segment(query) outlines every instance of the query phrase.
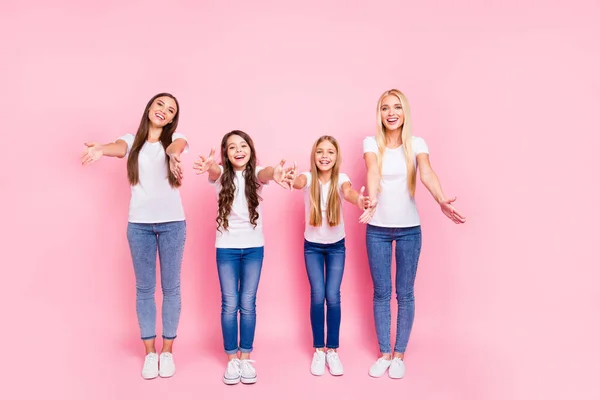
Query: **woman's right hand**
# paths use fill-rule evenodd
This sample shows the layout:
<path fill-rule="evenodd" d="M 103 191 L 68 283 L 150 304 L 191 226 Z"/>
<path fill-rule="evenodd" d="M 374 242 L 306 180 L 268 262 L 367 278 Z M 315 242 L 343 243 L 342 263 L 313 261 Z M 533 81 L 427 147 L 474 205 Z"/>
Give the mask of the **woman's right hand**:
<path fill-rule="evenodd" d="M 202 174 L 206 172 L 216 163 L 214 157 L 215 151 L 214 147 L 213 147 L 210 152 L 208 156 L 208 157 L 201 156 L 200 155 L 198 160 L 194 162 L 194 166 L 192 167 L 196 170 L 196 174 Z"/>
<path fill-rule="evenodd" d="M 82 155 L 81 159 L 82 165 L 87 165 L 92 163 L 100 159 L 103 155 L 103 147 L 100 143 L 94 142 L 87 142 L 83 144 L 87 147 L 86 148 Z"/>

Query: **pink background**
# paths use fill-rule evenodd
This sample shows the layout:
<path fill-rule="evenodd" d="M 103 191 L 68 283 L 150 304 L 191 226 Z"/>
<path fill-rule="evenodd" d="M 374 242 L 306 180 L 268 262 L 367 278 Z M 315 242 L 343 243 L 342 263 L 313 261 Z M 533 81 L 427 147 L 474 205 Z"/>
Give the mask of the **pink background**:
<path fill-rule="evenodd" d="M 596 1 L 418 1 L 384 0 L 376 2 L 178 1 L 3 2 L 0 28 L 3 135 L 6 148 L 1 160 L 2 212 L 2 356 L 3 398 L 145 398 L 297 398 L 526 399 L 599 399 L 600 305 L 598 243 L 598 109 L 600 105 L 600 3 Z M 360 145 L 364 136 L 374 134 L 376 102 L 381 92 L 394 86 L 405 92 L 411 103 L 415 135 L 424 137 L 430 147 L 432 163 L 448 196 L 458 196 L 457 206 L 469 220 L 461 227 L 448 221 L 420 183 L 417 196 L 425 240 L 416 283 L 417 315 L 407 355 L 407 376 L 401 381 L 369 378 L 367 370 L 378 354 L 372 315 L 372 291 L 358 209 L 346 206 L 348 256 L 342 289 L 343 312 L 340 354 L 347 373 L 342 378 L 310 376 L 311 341 L 308 310 L 309 292 L 302 256 L 302 197 L 271 186 L 263 192 L 266 256 L 259 292 L 255 358 L 260 381 L 252 387 L 227 387 L 220 382 L 225 364 L 219 323 L 220 299 L 214 256 L 215 195 L 206 178 L 193 175 L 192 159 L 209 151 L 227 131 L 241 128 L 253 136 L 262 165 L 273 164 L 283 157 L 307 168 L 311 142 L 324 133 L 341 140 L 345 170 L 358 188 L 366 181 Z M 187 135 L 193 152 L 185 157 L 185 178 L 182 193 L 189 228 L 182 275 L 183 312 L 175 351 L 178 373 L 168 380 L 145 381 L 139 376 L 143 354 L 135 313 L 134 280 L 125 233 L 129 195 L 124 160 L 105 159 L 86 169 L 78 163 L 84 140 L 109 141 L 136 128 L 146 101 L 160 90 L 174 93 L 181 103 L 180 130 Z"/>

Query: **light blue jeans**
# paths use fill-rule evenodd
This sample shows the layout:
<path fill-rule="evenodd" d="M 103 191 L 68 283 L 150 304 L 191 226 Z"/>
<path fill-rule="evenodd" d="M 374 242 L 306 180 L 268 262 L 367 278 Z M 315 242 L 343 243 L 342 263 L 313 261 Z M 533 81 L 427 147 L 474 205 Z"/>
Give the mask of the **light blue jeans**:
<path fill-rule="evenodd" d="M 366 235 L 367 251 L 371 275 L 374 287 L 374 316 L 378 341 L 381 353 L 391 353 L 390 333 L 391 321 L 390 303 L 392 290 L 391 270 L 392 252 L 392 242 L 396 241 L 396 295 L 398 303 L 397 328 L 394 352 L 405 353 L 414 320 L 414 285 L 421 248 L 421 226 L 402 228 L 390 228 L 367 225 Z"/>
<path fill-rule="evenodd" d="M 161 223 L 128 223 L 127 233 L 136 280 L 136 309 L 142 340 L 152 339 L 156 337 L 156 306 L 155 299 L 156 277 L 156 263 L 157 249 L 160 260 L 161 285 L 163 294 L 162 316 L 163 334 L 163 339 L 172 339 L 176 338 L 181 309 L 180 280 L 183 253 L 186 236 L 186 221 L 176 221 Z"/>

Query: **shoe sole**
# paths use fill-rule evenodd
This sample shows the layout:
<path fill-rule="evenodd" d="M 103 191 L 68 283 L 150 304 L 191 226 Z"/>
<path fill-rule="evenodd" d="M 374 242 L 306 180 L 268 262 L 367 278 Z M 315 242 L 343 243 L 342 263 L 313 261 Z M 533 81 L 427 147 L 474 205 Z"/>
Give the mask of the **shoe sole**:
<path fill-rule="evenodd" d="M 163 374 L 160 372 L 159 371 L 159 376 L 162 378 L 169 378 L 173 376 L 175 372 L 174 370 L 173 373 L 166 375 L 168 374 Z"/>
<path fill-rule="evenodd" d="M 240 378 L 239 377 L 234 379 L 230 379 L 223 377 L 223 382 L 227 385 L 234 385 L 239 383 L 240 382 Z"/>
<path fill-rule="evenodd" d="M 388 373 L 389 378 L 394 379 L 402 379 L 404 376 L 404 374 L 400 376 L 393 376 L 393 375 Z"/>
<path fill-rule="evenodd" d="M 328 369 L 331 375 L 334 376 L 342 376 L 344 373 L 344 371 L 337 373 L 336 373 L 332 371 L 330 366 L 329 365 L 328 363 L 327 365 Z"/>
<path fill-rule="evenodd" d="M 324 375 L 324 371 L 320 373 L 316 373 L 312 371 L 311 370 L 311 374 L 314 376 L 320 376 Z"/>
<path fill-rule="evenodd" d="M 387 369 L 384 371 L 379 375 L 376 375 L 372 374 L 369 370 L 369 376 L 373 377 L 374 378 L 379 378 L 384 376 L 387 371 Z"/>
<path fill-rule="evenodd" d="M 160 375 L 156 374 L 158 375 L 150 376 L 146 376 L 142 375 L 142 378 L 146 380 L 151 380 L 156 378 Z"/>
<path fill-rule="evenodd" d="M 257 376 L 256 376 L 252 378 L 246 378 L 242 377 L 241 379 L 241 383 L 246 384 L 253 384 L 257 382 Z"/>

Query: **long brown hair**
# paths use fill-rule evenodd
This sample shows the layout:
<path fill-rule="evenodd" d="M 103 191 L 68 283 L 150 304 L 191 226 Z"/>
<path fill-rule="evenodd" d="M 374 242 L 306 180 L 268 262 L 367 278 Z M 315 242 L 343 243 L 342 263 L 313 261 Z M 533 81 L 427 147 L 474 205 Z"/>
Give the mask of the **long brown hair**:
<path fill-rule="evenodd" d="M 379 154 L 378 161 L 379 172 L 381 177 L 384 154 L 387 146 L 385 137 L 386 129 L 382 121 L 381 114 L 381 107 L 384 98 L 390 95 L 397 97 L 401 103 L 404 114 L 404 121 L 401 130 L 401 136 L 407 171 L 407 184 L 411 197 L 414 197 L 416 188 L 416 168 L 414 160 L 414 152 L 412 146 L 412 123 L 409 104 L 405 95 L 400 91 L 396 89 L 392 89 L 383 93 L 380 97 L 377 104 L 377 127 L 376 140 Z"/>
<path fill-rule="evenodd" d="M 329 141 L 335 148 L 337 153 L 336 162 L 333 167 L 331 177 L 327 203 L 326 215 L 329 226 L 336 226 L 340 223 L 341 207 L 341 201 L 338 190 L 339 173 L 342 159 L 339 143 L 333 136 L 321 136 L 313 145 L 311 153 L 311 174 L 312 178 L 310 190 L 310 199 L 311 203 L 310 210 L 310 225 L 316 227 L 320 227 L 322 223 L 321 196 L 319 181 L 319 172 L 315 160 L 315 155 L 318 145 L 324 141 Z"/>
<path fill-rule="evenodd" d="M 172 122 L 163 127 L 160 137 L 160 141 L 165 151 L 172 142 L 172 137 L 178 125 L 180 111 L 178 101 L 172 94 L 166 93 L 159 93 L 150 99 L 145 108 L 127 160 L 127 164 L 128 180 L 132 186 L 139 183 L 139 169 L 138 164 L 139 154 L 149 135 L 150 121 L 148 116 L 149 110 L 155 100 L 160 97 L 169 97 L 175 101 L 177 108 L 175 115 Z M 168 167 L 169 161 L 169 156 L 165 154 L 165 162 L 167 166 L 169 184 L 175 188 L 181 186 L 181 181 L 180 183 Z"/>
<path fill-rule="evenodd" d="M 234 135 L 240 136 L 249 146 L 251 151 L 250 158 L 243 172 L 243 176 L 245 180 L 245 192 L 251 224 L 256 228 L 259 215 L 257 209 L 262 198 L 258 195 L 258 191 L 260 184 L 255 172 L 257 160 L 254 144 L 250 136 L 244 132 L 239 130 L 235 130 L 224 135 L 221 144 L 221 160 L 223 168 L 223 172 L 220 178 L 221 189 L 218 200 L 218 215 L 216 219 L 217 225 L 219 230 L 223 229 L 228 230 L 228 217 L 231 211 L 236 189 L 235 182 L 235 171 L 227 155 L 227 142 L 228 138 Z"/>

